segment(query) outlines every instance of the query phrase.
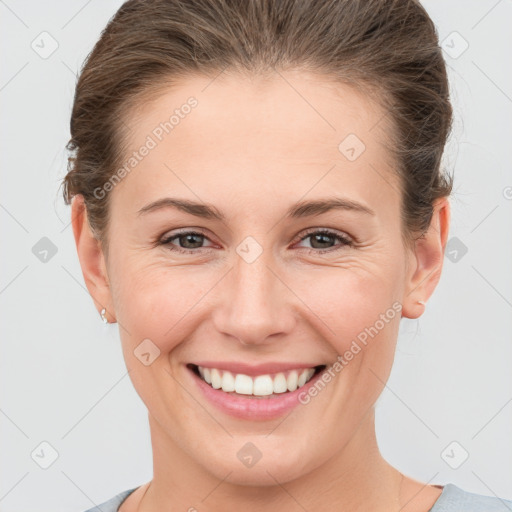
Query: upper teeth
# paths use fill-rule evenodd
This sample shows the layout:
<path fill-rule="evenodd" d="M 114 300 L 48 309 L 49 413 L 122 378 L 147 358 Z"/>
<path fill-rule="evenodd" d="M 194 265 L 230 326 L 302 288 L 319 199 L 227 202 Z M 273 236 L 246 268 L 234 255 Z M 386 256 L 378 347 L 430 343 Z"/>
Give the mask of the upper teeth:
<path fill-rule="evenodd" d="M 289 391 L 294 391 L 309 381 L 315 372 L 314 368 L 302 370 L 292 370 L 286 376 L 283 372 L 272 375 L 267 374 L 254 377 L 243 374 L 234 374 L 228 371 L 224 371 L 213 368 L 209 368 L 198 366 L 198 370 L 202 378 L 215 389 L 221 389 L 226 392 L 235 392 L 240 394 L 260 396 L 269 395 L 276 393 L 283 393 Z"/>

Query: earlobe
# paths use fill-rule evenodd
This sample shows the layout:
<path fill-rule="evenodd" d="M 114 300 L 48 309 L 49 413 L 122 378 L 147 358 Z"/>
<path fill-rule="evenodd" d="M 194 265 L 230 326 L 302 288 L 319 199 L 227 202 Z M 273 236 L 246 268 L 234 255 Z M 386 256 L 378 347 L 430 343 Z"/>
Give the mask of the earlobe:
<path fill-rule="evenodd" d="M 420 301 L 426 303 L 438 284 L 442 270 L 450 220 L 450 206 L 448 198 L 441 198 L 435 202 L 434 209 L 430 225 L 427 231 L 422 237 L 415 241 L 414 248 L 410 255 L 410 263 L 406 280 L 406 287 L 403 301 L 402 316 L 413 319 L 420 317 L 424 310 L 424 305 Z"/>
<path fill-rule="evenodd" d="M 88 220 L 87 211 L 82 195 L 76 195 L 73 199 L 72 204 L 71 219 L 77 251 L 85 283 L 98 312 L 104 309 L 106 310 L 104 314 L 108 321 L 115 321 L 112 303 L 112 299 L 104 256 L 101 243 L 94 235 L 91 229 Z"/>

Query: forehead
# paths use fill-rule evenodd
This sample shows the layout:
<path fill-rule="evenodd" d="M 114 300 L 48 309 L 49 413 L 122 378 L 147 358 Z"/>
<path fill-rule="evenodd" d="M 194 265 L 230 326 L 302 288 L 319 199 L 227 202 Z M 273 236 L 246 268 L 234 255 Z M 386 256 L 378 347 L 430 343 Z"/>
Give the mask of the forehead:
<path fill-rule="evenodd" d="M 131 159 L 127 175 L 115 189 L 112 200 L 117 202 L 122 197 L 136 209 L 166 193 L 194 198 L 203 198 L 211 202 L 231 199 L 240 203 L 260 202 L 271 194 L 275 200 L 288 198 L 293 202 L 306 194 L 317 195 L 338 191 L 362 201 L 378 203 L 382 198 L 383 187 L 389 188 L 390 195 L 397 194 L 398 187 L 390 153 L 386 147 L 389 130 L 385 112 L 375 100 L 352 87 L 301 72 L 280 72 L 271 76 L 261 77 L 221 74 L 215 78 L 193 77 L 162 91 L 148 101 L 142 101 L 126 114 L 124 121 L 131 131 L 126 139 L 125 164 Z"/>

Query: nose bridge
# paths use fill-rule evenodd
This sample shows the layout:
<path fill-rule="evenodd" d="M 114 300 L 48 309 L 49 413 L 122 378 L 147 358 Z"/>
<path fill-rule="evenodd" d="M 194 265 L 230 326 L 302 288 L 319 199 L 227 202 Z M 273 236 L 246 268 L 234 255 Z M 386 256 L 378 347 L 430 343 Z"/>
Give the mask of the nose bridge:
<path fill-rule="evenodd" d="M 225 334 L 235 337 L 243 344 L 258 344 L 267 343 L 273 340 L 271 334 L 281 334 L 290 328 L 291 312 L 286 310 L 285 288 L 269 267 L 272 267 L 271 251 L 263 251 L 254 259 L 246 256 L 254 250 L 254 246 L 245 253 L 243 242 L 237 250 L 234 260 L 234 268 L 229 274 L 227 285 L 229 291 L 222 295 L 223 299 L 217 318 L 217 328 Z"/>

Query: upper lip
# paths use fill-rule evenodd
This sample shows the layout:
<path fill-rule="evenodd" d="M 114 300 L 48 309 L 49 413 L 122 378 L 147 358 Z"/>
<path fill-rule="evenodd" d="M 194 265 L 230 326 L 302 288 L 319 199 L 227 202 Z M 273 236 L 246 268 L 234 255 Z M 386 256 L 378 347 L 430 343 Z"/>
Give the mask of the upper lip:
<path fill-rule="evenodd" d="M 255 365 L 251 365 L 241 362 L 215 361 L 199 361 L 201 362 L 190 363 L 205 368 L 213 368 L 226 371 L 229 371 L 235 374 L 244 374 L 249 376 L 253 376 L 283 372 L 296 369 L 307 369 L 326 365 L 320 364 L 315 364 L 299 362 L 295 363 L 269 362 Z"/>

